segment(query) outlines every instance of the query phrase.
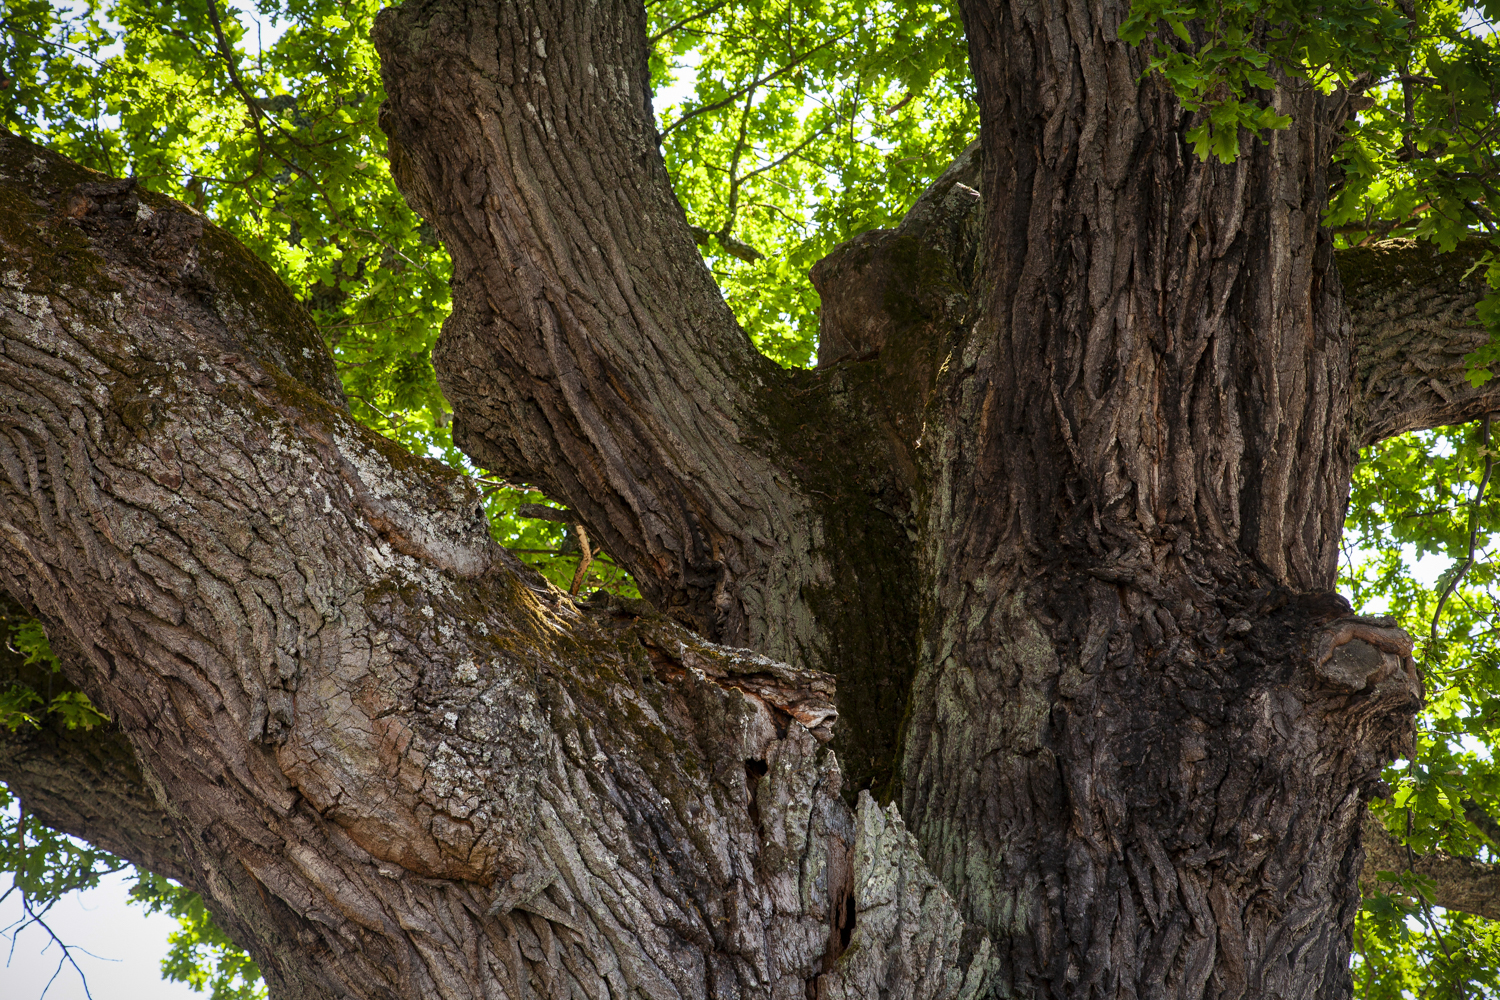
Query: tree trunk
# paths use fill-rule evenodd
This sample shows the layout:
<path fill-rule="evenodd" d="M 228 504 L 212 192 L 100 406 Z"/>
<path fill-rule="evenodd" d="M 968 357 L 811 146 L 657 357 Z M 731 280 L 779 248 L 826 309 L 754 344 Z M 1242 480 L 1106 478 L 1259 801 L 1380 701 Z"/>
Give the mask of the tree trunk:
<path fill-rule="evenodd" d="M 572 603 L 491 542 L 475 485 L 437 463 L 407 455 L 348 419 L 307 315 L 246 250 L 183 206 L 92 174 L 12 137 L 0 137 L 4 197 L 0 453 L 0 581 L 62 641 L 66 671 L 114 721 L 93 739 L 8 742 L 4 772 L 43 819 L 184 878 L 258 960 L 276 997 L 605 996 L 622 990 L 648 997 L 866 995 L 874 982 L 917 997 L 979 996 L 993 953 L 927 872 L 898 815 L 864 796 L 855 812 L 842 799 L 839 763 L 824 746 L 834 718 L 832 677 L 707 642 L 643 607 Z M 100 792 L 88 809 L 59 800 L 81 786 Z M 121 735 L 136 767 L 118 764 Z"/>
<path fill-rule="evenodd" d="M 984 128 L 987 267 L 984 310 L 948 372 L 928 422 L 923 574 L 933 588 L 904 761 L 903 812 L 965 912 L 1003 940 L 1001 981 L 1022 996 L 1337 996 L 1347 994 L 1363 801 L 1383 764 L 1410 747 L 1409 719 L 1420 697 L 1410 640 L 1388 623 L 1353 618 L 1332 589 L 1354 449 L 1351 337 L 1321 215 L 1345 99 L 1291 83 L 1270 96 L 1293 123 L 1226 166 L 1194 159 L 1182 134 L 1191 120 L 1146 69 L 1146 55 L 1113 39 L 1126 6 L 964 4 Z"/>
<path fill-rule="evenodd" d="M 1408 749 L 1420 692 L 1407 637 L 1386 620 L 1359 618 L 1331 590 L 1355 447 L 1401 430 L 1472 418 L 1500 404 L 1500 388 L 1460 389 L 1476 288 L 1408 246 L 1355 255 L 1349 307 L 1320 220 L 1342 101 L 1288 84 L 1271 97 L 1295 121 L 1228 167 L 1194 160 L 1182 135 L 1194 123 L 1113 34 L 1125 5 L 966 5 L 983 136 L 892 230 L 861 235 L 813 269 L 823 302 L 821 368 L 784 373 L 755 355 L 702 266 L 662 166 L 646 94 L 644 11 L 630 0 L 492 5 L 412 0 L 378 20 L 394 174 L 455 257 L 454 308 L 435 356 L 461 444 L 480 464 L 547 489 L 636 576 L 653 606 L 569 601 L 491 543 L 472 483 L 354 426 L 308 316 L 261 264 L 191 210 L 0 137 L 0 583 L 58 636 L 69 677 L 115 720 L 93 739 L 5 743 L 0 769 L 44 819 L 183 878 L 262 965 L 275 997 L 906 997 L 1345 996 L 1365 806 L 1385 762 Z M 1396 280 L 1421 284 L 1422 323 L 1390 308 Z"/>

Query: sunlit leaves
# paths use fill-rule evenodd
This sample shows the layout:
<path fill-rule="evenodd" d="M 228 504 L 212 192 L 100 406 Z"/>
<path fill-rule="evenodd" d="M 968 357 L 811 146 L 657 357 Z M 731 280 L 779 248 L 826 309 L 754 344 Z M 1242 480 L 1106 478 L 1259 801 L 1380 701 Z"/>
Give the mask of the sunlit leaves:
<path fill-rule="evenodd" d="M 11 892 L 20 892 L 33 911 L 42 911 L 67 893 L 96 887 L 102 877 L 126 867 L 126 863 L 106 852 L 95 849 L 47 827 L 19 810 L 17 800 L 6 787 L 0 784 L 0 870 L 11 874 L 14 880 Z"/>
<path fill-rule="evenodd" d="M 68 689 L 59 681 L 60 663 L 53 652 L 40 622 L 11 611 L 8 601 L 0 605 L 0 643 L 20 659 L 20 671 L 0 692 L 0 728 L 13 732 L 22 727 L 40 728 L 48 718 L 70 729 L 90 729 L 108 720 L 81 691 Z"/>
<path fill-rule="evenodd" d="M 1347 559 L 1340 583 L 1358 610 L 1384 609 L 1415 637 L 1426 693 L 1414 758 L 1386 771 L 1394 795 L 1373 807 L 1391 832 L 1420 855 L 1437 851 L 1459 856 L 1496 858 L 1496 846 L 1476 821 L 1500 814 L 1500 772 L 1495 751 L 1500 740 L 1500 620 L 1496 612 L 1500 495 L 1493 482 L 1476 505 L 1486 451 L 1479 424 L 1395 438 L 1368 449 L 1357 467 L 1345 537 Z M 1402 900 L 1388 895 L 1371 898 L 1359 918 L 1356 981 L 1361 997 L 1396 997 L 1417 983 L 1425 996 L 1459 996 L 1465 982 L 1491 982 L 1500 963 L 1495 924 L 1423 905 L 1415 887 Z M 1472 537 L 1475 556 L 1435 620 L 1439 596 L 1467 561 Z M 1492 447 L 1500 448 L 1500 426 L 1494 427 Z"/>
<path fill-rule="evenodd" d="M 78 15 L 63 15 L 43 4 L 5 20 L 0 49 L 15 44 L 13 84 L 0 94 L 0 118 L 8 127 L 43 141 L 90 166 L 115 174 L 134 173 L 145 186 L 182 199 L 228 228 L 271 264 L 311 309 L 331 345 L 357 417 L 418 451 L 446 444 L 445 409 L 430 363 L 430 350 L 448 308 L 448 260 L 392 184 L 376 117 L 382 96 L 376 55 L 367 37 L 378 1 L 262 3 L 253 19 L 204 1 L 113 0 Z M 216 12 L 224 39 L 214 28 L 210 10 Z"/>
<path fill-rule="evenodd" d="M 267 995 L 258 967 L 214 922 L 200 896 L 165 878 L 139 870 L 136 884 L 130 891 L 131 899 L 151 913 L 163 912 L 177 919 L 180 928 L 169 936 L 169 951 L 162 963 L 163 979 L 189 984 L 197 992 L 208 992 L 212 1000 L 263 1000 Z"/>
<path fill-rule="evenodd" d="M 1386 894 L 1369 899 L 1357 919 L 1354 942 L 1361 957 L 1354 970 L 1355 995 L 1364 1000 L 1409 1000 L 1414 997 L 1442 1000 L 1496 996 L 1500 988 L 1500 924 L 1466 914 L 1436 911 L 1420 902 L 1421 886 L 1410 885 L 1404 898 Z"/>
<path fill-rule="evenodd" d="M 916 198 L 978 132 L 958 12 L 945 3 L 834 3 L 817 0 L 751 0 L 727 4 L 664 0 L 649 7 L 656 40 L 652 68 L 657 93 L 680 78 L 690 78 L 694 88 L 682 99 L 657 103 L 664 153 L 691 224 L 699 228 L 707 259 L 738 318 L 764 352 L 784 364 L 807 364 L 815 350 L 818 301 L 806 278 L 807 270 L 838 243 L 869 229 L 893 225 Z"/>
<path fill-rule="evenodd" d="M 1176 0 L 1133 0 L 1128 18 L 1118 28 L 1119 38 L 1149 47 L 1149 70 L 1167 81 L 1186 110 L 1201 113 L 1186 135 L 1198 156 L 1231 163 L 1240 153 L 1240 130 L 1254 137 L 1291 123 L 1270 104 L 1270 92 L 1279 80 L 1323 89 L 1352 84 L 1363 74 L 1384 75 L 1395 65 L 1407 23 L 1397 6 L 1368 0 L 1329 0 L 1313 9 L 1295 0 L 1216 0 L 1207 4 Z"/>

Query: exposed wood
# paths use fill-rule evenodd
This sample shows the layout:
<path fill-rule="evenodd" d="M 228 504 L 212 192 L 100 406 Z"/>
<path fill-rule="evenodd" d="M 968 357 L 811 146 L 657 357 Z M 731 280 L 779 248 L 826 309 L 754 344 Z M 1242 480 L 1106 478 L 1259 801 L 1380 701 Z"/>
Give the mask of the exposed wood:
<path fill-rule="evenodd" d="M 593 560 L 594 550 L 588 536 L 587 530 L 582 524 L 575 524 L 574 528 L 578 539 L 580 550 L 580 561 L 569 589 L 570 595 L 578 595 L 583 584 L 587 577 L 588 569 Z"/>

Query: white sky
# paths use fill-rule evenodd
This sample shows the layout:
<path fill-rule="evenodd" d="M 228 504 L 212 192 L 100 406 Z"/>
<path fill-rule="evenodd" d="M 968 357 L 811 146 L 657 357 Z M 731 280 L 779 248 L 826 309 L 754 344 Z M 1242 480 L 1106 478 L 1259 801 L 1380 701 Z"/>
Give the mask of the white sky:
<path fill-rule="evenodd" d="M 186 984 L 163 981 L 159 964 L 167 951 L 167 936 L 178 928 L 175 920 L 162 914 L 150 915 L 126 902 L 130 881 L 122 875 L 113 875 L 97 889 L 62 898 L 45 917 L 53 932 L 75 949 L 74 956 L 87 977 L 87 991 L 78 971 L 66 966 L 48 988 L 48 981 L 57 969 L 61 951 L 42 929 L 31 927 L 17 932 L 15 925 L 24 918 L 17 894 L 0 903 L 0 997 L 6 1000 L 39 1000 L 45 991 L 46 1000 L 138 1000 L 204 1000 L 205 994 L 194 993 Z M 10 887 L 10 878 L 0 876 L 0 892 Z"/>

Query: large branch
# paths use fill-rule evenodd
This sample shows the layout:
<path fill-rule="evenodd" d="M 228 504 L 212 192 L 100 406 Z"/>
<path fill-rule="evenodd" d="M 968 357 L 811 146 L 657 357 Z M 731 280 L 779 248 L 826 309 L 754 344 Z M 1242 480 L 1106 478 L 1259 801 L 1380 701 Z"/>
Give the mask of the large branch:
<path fill-rule="evenodd" d="M 1469 383 L 1463 358 L 1488 342 L 1488 334 L 1476 318 L 1474 306 L 1487 292 L 1483 272 L 1472 267 L 1487 245 L 1477 241 L 1463 245 L 1454 253 L 1442 253 L 1431 243 L 1392 241 L 1343 251 L 1336 255 L 1356 344 L 1357 445 L 1362 447 L 1401 433 L 1466 422 L 1500 407 L 1500 378 L 1477 388 Z"/>
<path fill-rule="evenodd" d="M 183 206 L 102 178 L 0 132 L 0 582 L 81 655 L 64 667 L 118 724 L 171 828 L 183 834 L 185 876 L 260 963 L 276 996 L 594 996 L 633 992 L 645 997 L 978 996 L 997 959 L 929 874 L 899 817 L 865 797 L 855 813 L 839 798 L 840 766 L 822 744 L 832 718 L 830 677 L 707 643 L 664 619 L 615 605 L 578 606 L 519 566 L 491 541 L 475 485 L 439 464 L 410 456 L 353 423 L 331 395 L 330 364 L 298 304 L 244 248 Z"/>
<path fill-rule="evenodd" d="M 666 173 L 650 108 L 644 8 L 636 1 L 483 4 L 452 0 L 417 0 L 383 11 L 373 31 L 389 99 L 382 110 L 395 179 L 416 209 L 433 222 L 454 259 L 453 312 L 434 354 L 439 378 L 455 410 L 455 441 L 481 465 L 536 485 L 580 514 L 589 531 L 636 577 L 649 598 L 705 635 L 787 656 L 818 642 L 799 595 L 819 577 L 807 555 L 820 543 L 811 505 L 775 452 L 792 437 L 770 429 L 766 408 L 788 377 L 757 353 L 736 323 L 699 255 Z"/>
<path fill-rule="evenodd" d="M 1439 853 L 1415 856 L 1390 835 L 1376 818 L 1367 815 L 1363 829 L 1365 856 L 1363 882 L 1368 888 L 1391 892 L 1404 892 L 1401 887 L 1377 881 L 1376 872 L 1404 873 L 1408 870 L 1433 881 L 1431 904 L 1445 908 L 1473 914 L 1493 920 L 1500 920 L 1500 865 Z"/>
<path fill-rule="evenodd" d="M 454 260 L 453 313 L 433 354 L 440 381 L 455 410 L 455 440 L 480 465 L 537 485 L 566 505 L 636 579 L 650 602 L 707 637 L 837 674 L 841 690 L 839 749 L 853 787 L 889 788 L 919 634 L 911 489 L 924 395 L 889 388 L 935 377 L 937 360 L 891 354 L 883 368 L 850 366 L 813 372 L 782 370 L 759 355 L 735 321 L 700 256 L 664 167 L 649 99 L 645 10 L 637 0 L 582 0 L 485 4 L 464 0 L 414 0 L 382 11 L 374 32 L 388 98 L 381 114 L 396 181 L 416 209 L 433 222 Z M 921 349 L 942 358 L 952 323 Z M 915 276 L 907 271 L 892 287 L 907 292 Z"/>
<path fill-rule="evenodd" d="M 180 880 L 191 876 L 181 835 L 144 780 L 132 746 L 119 727 L 111 723 L 88 729 L 71 729 L 55 719 L 44 718 L 38 726 L 24 724 L 13 730 L 0 729 L 0 780 L 20 799 L 23 809 L 52 828 L 71 834 L 153 871 Z M 46 668 L 23 663 L 21 657 L 7 649 L 0 649 L 0 691 L 17 683 L 52 695 L 69 687 Z M 67 657 L 75 655 L 59 642 L 58 652 Z M 9 605 L 2 594 L 0 605 Z"/>

